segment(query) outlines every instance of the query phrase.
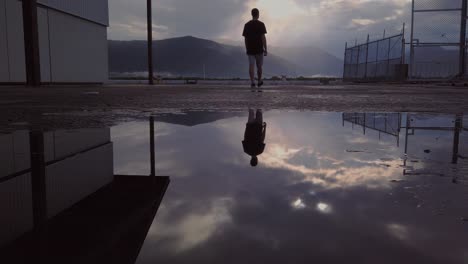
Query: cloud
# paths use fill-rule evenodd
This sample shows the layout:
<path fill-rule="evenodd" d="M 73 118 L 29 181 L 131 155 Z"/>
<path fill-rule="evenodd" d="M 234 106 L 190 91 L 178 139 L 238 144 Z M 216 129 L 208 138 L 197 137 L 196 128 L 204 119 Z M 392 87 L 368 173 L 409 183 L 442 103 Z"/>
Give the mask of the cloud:
<path fill-rule="evenodd" d="M 248 0 L 200 0 L 195 1 L 177 0 L 153 0 L 153 22 L 156 24 L 155 39 L 188 35 L 194 35 L 199 37 L 212 38 L 217 38 L 233 27 L 233 21 L 237 18 L 241 17 L 246 9 L 246 4 Z M 114 39 L 146 39 L 146 1 L 115 0 L 110 2 L 110 19 L 109 38 Z"/>
<path fill-rule="evenodd" d="M 365 42 L 368 33 L 372 39 L 380 38 L 386 29 L 387 34 L 393 34 L 401 31 L 402 25 L 405 21 L 409 27 L 411 20 L 411 0 L 190 0 L 153 0 L 154 39 L 159 39 L 189 35 L 211 39 L 223 39 L 231 43 L 242 43 L 241 33 L 244 23 L 250 19 L 250 8 L 257 7 L 261 12 L 261 18 L 267 25 L 269 42 L 275 46 L 300 46 L 315 45 L 323 48 L 342 58 L 344 42 Z M 110 18 L 109 39 L 146 39 L 146 1 L 118 0 L 110 0 Z M 445 17 L 441 14 L 428 16 L 416 21 L 417 30 L 428 37 L 428 41 L 440 41 L 442 37 L 452 39 L 452 35 L 456 37 L 457 27 L 459 18 Z M 444 1 L 418 1 L 416 7 L 421 9 L 430 8 L 456 8 L 459 4 L 460 0 L 448 0 Z"/>

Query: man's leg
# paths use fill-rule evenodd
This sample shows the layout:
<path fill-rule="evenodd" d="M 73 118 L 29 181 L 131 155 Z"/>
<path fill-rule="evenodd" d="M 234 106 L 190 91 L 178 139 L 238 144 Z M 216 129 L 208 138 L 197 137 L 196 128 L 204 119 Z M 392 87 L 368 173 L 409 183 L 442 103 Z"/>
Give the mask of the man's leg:
<path fill-rule="evenodd" d="M 248 124 L 254 123 L 255 121 L 255 113 L 253 109 L 249 109 Z"/>
<path fill-rule="evenodd" d="M 251 83 L 254 84 L 255 82 L 255 65 L 253 64 L 252 63 L 249 67 L 249 71 Z"/>
<path fill-rule="evenodd" d="M 249 61 L 249 72 L 251 83 L 252 84 L 256 83 L 255 82 L 255 57 L 251 55 L 248 55 Z"/>
<path fill-rule="evenodd" d="M 262 80 L 263 74 L 263 61 L 264 55 L 262 54 L 258 55 L 256 57 L 257 70 L 258 78 L 259 88 L 262 84 L 263 86 L 263 78 Z"/>
<path fill-rule="evenodd" d="M 262 124 L 263 124 L 263 114 L 261 109 L 257 109 L 255 121 L 255 123 Z"/>

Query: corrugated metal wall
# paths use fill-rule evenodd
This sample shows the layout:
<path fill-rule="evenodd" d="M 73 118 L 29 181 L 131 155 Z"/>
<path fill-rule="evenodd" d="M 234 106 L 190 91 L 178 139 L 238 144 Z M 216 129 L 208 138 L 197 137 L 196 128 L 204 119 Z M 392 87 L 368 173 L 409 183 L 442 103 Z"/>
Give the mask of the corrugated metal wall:
<path fill-rule="evenodd" d="M 55 9 L 78 16 L 95 22 L 101 24 L 105 25 L 109 25 L 108 0 L 38 0 L 38 3 L 40 3 Z"/>

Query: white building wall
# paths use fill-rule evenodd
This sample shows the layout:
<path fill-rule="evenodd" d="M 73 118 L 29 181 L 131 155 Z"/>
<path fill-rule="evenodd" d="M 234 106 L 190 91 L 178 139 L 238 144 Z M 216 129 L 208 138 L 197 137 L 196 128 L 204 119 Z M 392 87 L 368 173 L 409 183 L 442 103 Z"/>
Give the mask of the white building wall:
<path fill-rule="evenodd" d="M 38 7 L 38 20 L 41 67 L 41 78 L 43 82 L 58 82 L 103 83 L 108 80 L 108 64 L 107 31 L 108 17 L 107 0 L 44 0 L 40 2 L 55 8 L 85 18 L 83 19 L 44 7 Z M 21 0 L 0 0 L 0 82 L 25 82 L 26 78 L 23 25 Z"/>
<path fill-rule="evenodd" d="M 9 80 L 9 67 L 8 63 L 7 42 L 7 36 L 6 5 L 6 0 L 0 0 L 0 82 L 8 82 Z"/>
<path fill-rule="evenodd" d="M 41 80 L 43 82 L 51 82 L 51 67 L 50 60 L 49 37 L 49 22 L 48 9 L 44 8 L 38 8 L 38 21 L 39 43 L 40 62 Z"/>
<path fill-rule="evenodd" d="M 97 82 L 99 83 L 106 82 L 108 78 L 108 61 L 107 28 L 103 26 L 67 15 L 53 10 L 49 10 L 49 28 L 50 46 L 51 68 L 51 77 L 53 82 Z"/>
<path fill-rule="evenodd" d="M 26 80 L 25 60 L 24 45 L 23 23 L 22 12 L 22 5 L 20 1 L 16 0 L 1 0 L 6 2 L 6 12 L 7 34 L 8 59 L 9 71 L 9 82 L 25 82 Z"/>
<path fill-rule="evenodd" d="M 38 0 L 38 3 L 43 4 L 49 7 L 68 13 L 81 17 L 106 26 L 109 24 L 108 5 L 108 0 Z"/>

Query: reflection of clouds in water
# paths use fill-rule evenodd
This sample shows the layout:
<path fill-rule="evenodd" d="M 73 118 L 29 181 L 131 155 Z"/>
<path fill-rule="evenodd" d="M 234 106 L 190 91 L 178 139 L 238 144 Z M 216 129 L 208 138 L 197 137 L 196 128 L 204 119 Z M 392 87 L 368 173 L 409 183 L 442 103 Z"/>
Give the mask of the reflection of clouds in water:
<path fill-rule="evenodd" d="M 409 232 L 407 227 L 399 224 L 390 224 L 386 226 L 388 230 L 391 235 L 400 240 L 405 241 L 409 239 Z"/>
<path fill-rule="evenodd" d="M 332 212 L 332 208 L 331 205 L 327 204 L 328 203 L 319 202 L 316 207 L 319 212 L 326 214 L 328 214 Z"/>
<path fill-rule="evenodd" d="M 111 137 L 112 141 L 118 143 L 114 145 L 114 174 L 132 175 L 149 175 L 150 171 L 149 142 L 149 122 L 129 122 L 111 128 Z M 157 140 L 175 132 L 175 128 L 167 124 L 160 123 L 155 131 L 155 139 Z"/>
<path fill-rule="evenodd" d="M 363 160 L 352 157 L 352 153 L 347 160 L 338 161 L 338 160 L 316 152 L 306 147 L 302 149 L 290 149 L 286 146 L 282 146 L 278 144 L 274 144 L 268 148 L 261 158 L 261 162 L 265 167 L 286 169 L 292 172 L 298 173 L 303 175 L 305 180 L 322 186 L 326 188 L 339 188 L 350 187 L 358 185 L 364 185 L 371 188 L 385 187 L 389 187 L 389 180 L 396 175 L 401 174 L 401 168 L 398 167 L 400 160 L 386 162 L 386 166 L 382 166 L 381 160 L 376 155 L 373 160 Z M 318 166 L 312 168 L 305 165 L 297 165 L 290 162 L 294 157 L 301 153 L 308 153 L 313 161 L 315 159 Z"/>
<path fill-rule="evenodd" d="M 307 207 L 305 203 L 304 203 L 302 199 L 299 198 L 292 203 L 292 207 L 295 209 L 302 210 L 300 209 L 305 209 Z"/>
<path fill-rule="evenodd" d="M 157 219 L 151 228 L 150 234 L 154 242 L 162 241 L 169 239 L 170 243 L 165 245 L 167 249 L 174 253 L 189 250 L 201 244 L 207 240 L 221 228 L 222 226 L 231 222 L 231 217 L 229 211 L 233 201 L 228 198 L 223 198 L 211 201 L 207 211 L 194 211 L 175 221 L 166 221 L 167 218 L 177 210 L 177 206 L 172 207 L 167 205 L 160 208 Z"/>

